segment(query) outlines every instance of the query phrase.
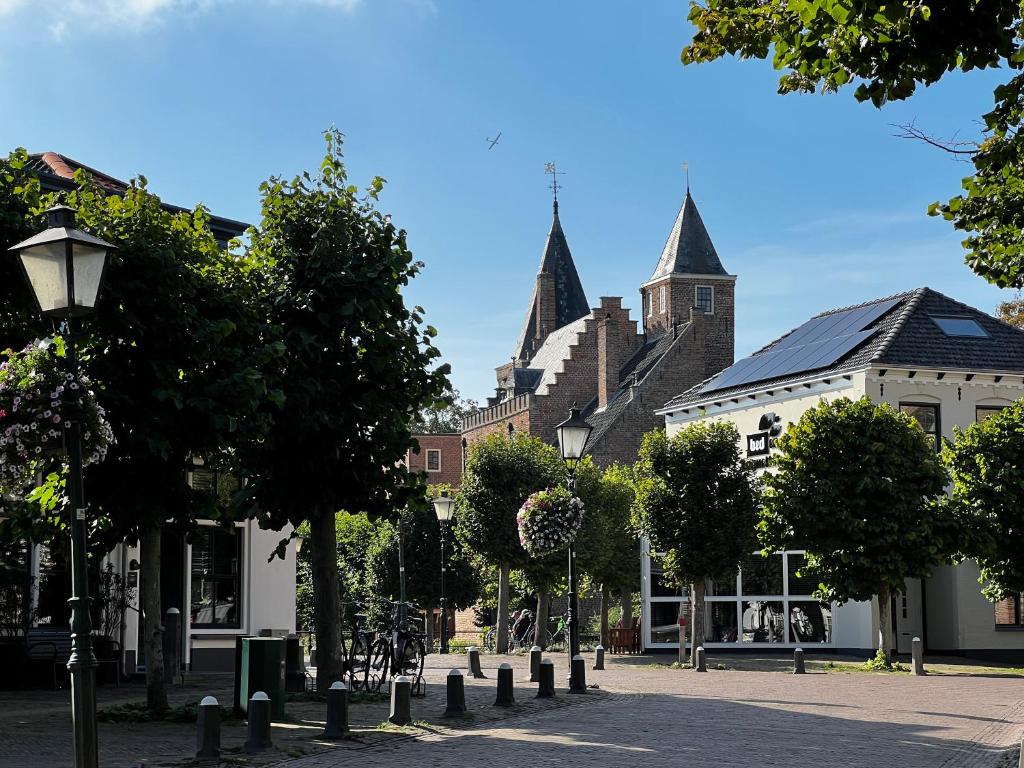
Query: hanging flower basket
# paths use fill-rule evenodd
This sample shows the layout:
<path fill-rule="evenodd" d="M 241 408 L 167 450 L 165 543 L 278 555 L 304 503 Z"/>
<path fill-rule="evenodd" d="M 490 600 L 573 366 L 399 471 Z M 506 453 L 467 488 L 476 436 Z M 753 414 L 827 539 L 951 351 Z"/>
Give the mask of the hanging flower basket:
<path fill-rule="evenodd" d="M 19 352 L 6 350 L 0 363 L 0 492 L 16 494 L 33 485 L 38 474 L 47 470 L 55 454 L 64 453 L 64 432 L 71 414 L 77 414 L 81 424 L 83 464 L 88 465 L 102 460 L 113 441 L 113 434 L 103 409 L 97 402 L 88 376 L 68 373 L 64 342 L 60 337 L 31 344 Z"/>
<path fill-rule="evenodd" d="M 584 510 L 583 502 L 563 488 L 554 488 L 532 494 L 522 506 L 517 515 L 520 543 L 532 557 L 543 557 L 567 548 L 574 539 L 582 526 Z"/>

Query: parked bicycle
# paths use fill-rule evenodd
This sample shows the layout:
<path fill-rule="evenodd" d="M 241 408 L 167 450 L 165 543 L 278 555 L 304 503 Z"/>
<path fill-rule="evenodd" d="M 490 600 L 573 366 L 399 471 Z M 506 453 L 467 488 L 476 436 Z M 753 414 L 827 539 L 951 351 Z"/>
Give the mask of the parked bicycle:
<path fill-rule="evenodd" d="M 366 667 L 365 690 L 376 693 L 390 677 L 407 676 L 413 678 L 413 692 L 416 696 L 422 691 L 423 683 L 422 675 L 425 657 L 424 633 L 413 628 L 413 623 L 422 623 L 422 619 L 409 616 L 407 609 L 416 609 L 411 603 L 391 602 L 392 610 L 389 626 L 372 643 Z"/>
<path fill-rule="evenodd" d="M 348 643 L 343 632 L 342 639 L 342 651 L 346 666 L 345 671 L 349 681 L 350 690 L 367 690 L 367 680 L 371 666 L 372 648 L 377 634 L 364 626 L 367 615 L 361 612 L 351 612 L 350 633 L 350 639 Z M 357 607 L 355 604 L 346 604 Z"/>

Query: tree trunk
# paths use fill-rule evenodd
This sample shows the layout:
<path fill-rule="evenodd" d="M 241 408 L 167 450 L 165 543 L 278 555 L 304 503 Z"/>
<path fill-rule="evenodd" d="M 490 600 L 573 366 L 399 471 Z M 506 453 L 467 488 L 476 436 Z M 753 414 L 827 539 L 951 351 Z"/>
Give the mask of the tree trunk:
<path fill-rule="evenodd" d="M 879 589 L 878 595 L 879 617 L 879 632 L 880 636 L 879 647 L 884 653 L 887 665 L 892 662 L 892 634 L 891 623 L 892 605 L 891 592 L 889 586 L 884 586 Z"/>
<path fill-rule="evenodd" d="M 336 521 L 334 512 L 320 508 L 314 511 L 310 521 L 311 573 L 313 586 L 314 620 L 317 654 L 317 691 L 327 691 L 333 682 L 342 680 L 344 661 L 341 656 L 341 625 L 337 555 Z"/>
<path fill-rule="evenodd" d="M 507 654 L 509 645 L 508 639 L 509 629 L 509 594 L 510 586 L 509 582 L 510 572 L 510 564 L 504 563 L 499 566 L 498 605 L 496 627 L 496 653 Z"/>
<path fill-rule="evenodd" d="M 602 647 L 607 648 L 609 644 L 609 615 L 611 595 L 610 590 L 607 584 L 602 583 L 601 589 L 599 642 Z"/>
<path fill-rule="evenodd" d="M 535 620 L 535 631 L 534 644 L 544 650 L 547 646 L 547 633 L 550 597 L 548 590 L 538 590 L 537 609 Z"/>
<path fill-rule="evenodd" d="M 143 531 L 140 537 L 140 549 L 141 565 L 140 570 L 143 617 L 143 633 L 146 670 L 147 706 L 151 712 L 162 713 L 169 708 L 165 678 L 163 651 L 163 619 L 161 599 L 161 554 L 162 522 Z"/>
<path fill-rule="evenodd" d="M 424 628 L 425 638 L 424 640 L 426 653 L 433 653 L 434 631 L 434 611 L 431 605 L 424 606 L 425 615 Z M 443 617 L 439 613 L 440 620 L 443 621 Z"/>
<path fill-rule="evenodd" d="M 696 648 L 704 646 L 705 636 L 705 596 L 706 584 L 704 580 L 700 579 L 692 586 L 691 591 L 693 598 L 693 608 L 690 619 L 691 623 L 691 664 L 692 668 L 697 668 L 697 661 Z"/>
<path fill-rule="evenodd" d="M 620 596 L 622 617 L 621 618 L 622 626 L 628 628 L 632 628 L 633 612 L 633 595 L 631 590 L 624 588 Z"/>

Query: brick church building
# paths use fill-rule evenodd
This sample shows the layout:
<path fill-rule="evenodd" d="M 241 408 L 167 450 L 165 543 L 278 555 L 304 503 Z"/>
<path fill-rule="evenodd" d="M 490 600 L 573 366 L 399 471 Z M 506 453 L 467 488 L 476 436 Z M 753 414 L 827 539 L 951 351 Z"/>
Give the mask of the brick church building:
<path fill-rule="evenodd" d="M 731 365 L 734 357 L 734 275 L 727 274 L 688 190 L 651 277 L 640 286 L 642 318 L 632 320 L 620 297 L 601 297 L 596 307 L 589 303 L 580 280 L 559 218 L 558 201 L 554 203 L 553 220 L 522 329 L 508 362 L 496 368 L 497 387 L 485 406 L 463 420 L 463 437 L 467 445 L 493 432 L 524 431 L 555 444 L 555 426 L 566 418 L 572 404 L 577 404 L 594 429 L 587 450 L 599 464 L 635 461 L 643 433 L 663 425 L 654 412 L 673 397 Z"/>

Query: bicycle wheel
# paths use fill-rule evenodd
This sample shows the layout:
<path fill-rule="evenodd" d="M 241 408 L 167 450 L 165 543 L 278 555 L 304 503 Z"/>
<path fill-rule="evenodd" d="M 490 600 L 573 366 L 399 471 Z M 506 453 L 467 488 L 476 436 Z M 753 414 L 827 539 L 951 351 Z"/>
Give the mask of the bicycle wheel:
<path fill-rule="evenodd" d="M 365 683 L 365 691 L 373 693 L 379 692 L 388 676 L 391 651 L 389 642 L 384 637 L 378 637 L 370 647 L 370 652 Z"/>
<path fill-rule="evenodd" d="M 412 677 L 415 685 L 422 675 L 425 656 L 425 648 L 419 637 L 413 635 L 405 638 L 399 651 L 398 664 L 395 674 Z"/>
<path fill-rule="evenodd" d="M 369 636 L 361 632 L 356 634 L 353 640 L 349 662 L 350 689 L 355 690 L 365 690 L 367 686 L 367 678 L 370 666 L 371 654 L 371 648 Z"/>
<path fill-rule="evenodd" d="M 491 628 L 485 633 L 483 645 L 487 651 L 494 651 L 496 643 L 496 628 Z"/>

